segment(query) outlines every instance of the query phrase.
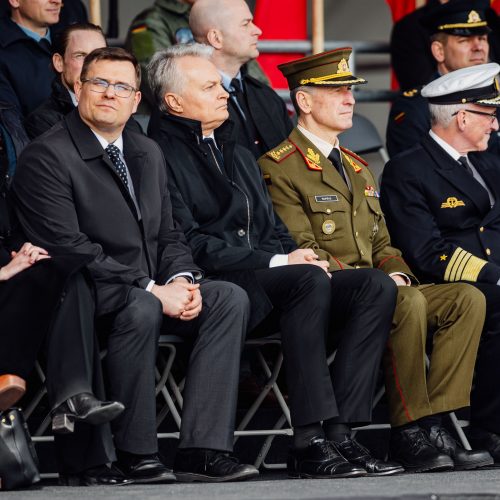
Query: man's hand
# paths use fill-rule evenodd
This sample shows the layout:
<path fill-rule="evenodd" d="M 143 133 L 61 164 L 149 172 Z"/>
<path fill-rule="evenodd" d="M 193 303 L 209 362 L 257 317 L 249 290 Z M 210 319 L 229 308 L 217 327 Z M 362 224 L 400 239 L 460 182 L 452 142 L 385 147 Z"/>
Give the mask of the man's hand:
<path fill-rule="evenodd" d="M 305 264 L 310 264 L 315 265 L 321 268 L 328 274 L 329 265 L 328 261 L 320 260 L 318 255 L 311 249 L 298 249 L 288 254 L 288 265 Z"/>
<path fill-rule="evenodd" d="M 36 262 L 46 259 L 49 259 L 50 257 L 45 249 L 35 246 L 27 242 L 26 241 L 18 252 L 12 251 L 11 254 L 11 260 L 7 265 L 0 268 L 0 281 L 5 281 L 11 278 L 17 274 L 30 267 Z"/>
<path fill-rule="evenodd" d="M 198 315 L 201 310 L 201 295 L 199 291 L 199 284 L 192 284 L 183 279 L 177 279 L 173 282 L 162 286 L 154 285 L 151 291 L 161 302 L 164 314 L 170 317 L 189 321 Z"/>

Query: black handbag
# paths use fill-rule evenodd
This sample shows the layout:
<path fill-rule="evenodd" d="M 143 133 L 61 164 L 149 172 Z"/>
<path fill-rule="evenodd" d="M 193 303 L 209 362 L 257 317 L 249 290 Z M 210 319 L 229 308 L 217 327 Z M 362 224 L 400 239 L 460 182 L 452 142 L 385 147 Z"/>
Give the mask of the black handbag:
<path fill-rule="evenodd" d="M 38 458 L 22 412 L 18 409 L 10 409 L 0 414 L 0 490 L 10 490 L 15 488 L 26 487 L 30 486 L 40 480 Z"/>

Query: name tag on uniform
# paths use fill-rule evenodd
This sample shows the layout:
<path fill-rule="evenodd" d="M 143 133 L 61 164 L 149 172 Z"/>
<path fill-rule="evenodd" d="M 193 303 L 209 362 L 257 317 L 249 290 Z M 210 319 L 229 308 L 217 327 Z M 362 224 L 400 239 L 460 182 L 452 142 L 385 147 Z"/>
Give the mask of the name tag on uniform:
<path fill-rule="evenodd" d="M 337 195 L 316 195 L 315 197 L 315 201 L 318 202 L 335 202 L 339 201 Z"/>

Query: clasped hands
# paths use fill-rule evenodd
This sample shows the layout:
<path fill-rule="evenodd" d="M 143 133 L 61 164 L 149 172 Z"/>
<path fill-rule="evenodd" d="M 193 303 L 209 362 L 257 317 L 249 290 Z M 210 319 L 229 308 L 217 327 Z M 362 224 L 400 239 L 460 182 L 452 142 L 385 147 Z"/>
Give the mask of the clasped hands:
<path fill-rule="evenodd" d="M 189 321 L 195 318 L 200 314 L 202 307 L 202 298 L 199 284 L 193 284 L 183 277 L 179 277 L 170 283 L 163 285 L 153 285 L 151 292 L 161 301 L 164 315 L 184 321 Z"/>
<path fill-rule="evenodd" d="M 11 278 L 17 274 L 30 267 L 38 261 L 50 258 L 47 251 L 26 241 L 18 252 L 12 251 L 11 254 L 11 261 L 6 265 L 0 268 L 0 281 L 5 281 Z"/>
<path fill-rule="evenodd" d="M 318 266 L 322 269 L 331 277 L 331 275 L 328 271 L 329 267 L 328 261 L 324 260 L 319 260 L 319 256 L 311 249 L 298 249 L 288 254 L 288 265 L 303 264 L 310 264 Z"/>

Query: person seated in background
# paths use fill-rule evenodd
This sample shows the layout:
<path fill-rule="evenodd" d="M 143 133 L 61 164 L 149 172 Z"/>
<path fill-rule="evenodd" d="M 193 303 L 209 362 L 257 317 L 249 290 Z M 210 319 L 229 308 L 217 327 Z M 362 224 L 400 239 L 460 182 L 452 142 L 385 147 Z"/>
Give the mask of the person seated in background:
<path fill-rule="evenodd" d="M 37 137 L 49 129 L 77 106 L 77 101 L 74 91 L 74 84 L 79 78 L 84 59 L 94 49 L 107 46 L 105 36 L 100 27 L 89 23 L 87 24 L 72 24 L 54 37 L 53 45 L 52 66 L 57 76 L 52 80 L 52 94 L 24 120 L 25 129 L 30 139 Z"/>
<path fill-rule="evenodd" d="M 396 287 L 393 281 L 378 270 L 348 271 L 332 281 L 326 271 L 329 263 L 319 258 L 313 249 L 299 249 L 280 220 L 276 217 L 255 158 L 249 150 L 236 143 L 228 116 L 228 94 L 222 86 L 221 77 L 211 60 L 213 49 L 205 45 L 195 44 L 190 46 L 176 46 L 156 54 L 149 65 L 149 79 L 162 112 L 160 127 L 153 136 L 159 143 L 167 162 L 174 217 L 184 230 L 196 261 L 211 277 L 236 282 L 248 292 L 251 304 L 250 332 L 262 334 L 281 331 L 292 425 L 294 429 L 293 445 L 288 456 L 288 474 L 293 477 L 354 477 L 367 474 L 388 475 L 403 471 L 399 464 L 376 459 L 367 453 L 353 454 L 346 460 L 338 443 L 358 449 L 349 435 L 351 426 L 371 421 L 373 398 L 379 363 L 386 342 L 396 298 Z M 325 340 L 335 336 L 337 351 L 329 373 Z"/>
<path fill-rule="evenodd" d="M 432 9 L 421 19 L 432 35 L 430 41 L 431 52 L 436 62 L 437 69 L 432 80 L 457 69 L 488 63 L 490 48 L 488 41 L 488 34 L 490 30 L 484 12 L 484 0 L 454 0 Z M 387 125 L 386 138 L 388 152 L 391 156 L 410 148 L 417 144 L 430 128 L 430 116 L 427 100 L 422 96 L 419 88 L 405 90 L 404 94 L 397 98 L 392 105 Z M 497 134 L 492 134 L 490 139 L 489 150 L 500 155 L 500 141 Z"/>
<path fill-rule="evenodd" d="M 381 203 L 391 235 L 420 279 L 436 283 L 469 282 L 486 296 L 486 318 L 476 364 L 474 387 L 471 396 L 471 425 L 469 439 L 472 445 L 487 449 L 493 456 L 496 463 L 500 463 L 500 397 L 497 386 L 491 382 L 500 379 L 500 238 L 500 164 L 498 156 L 485 151 L 490 137 L 499 130 L 497 112 L 500 102 L 497 79 L 500 67 L 496 62 L 462 69 L 447 74 L 423 87 L 422 95 L 428 99 L 432 126 L 417 145 L 393 158 L 385 167 L 382 179 Z"/>
<path fill-rule="evenodd" d="M 52 35 L 50 26 L 58 22 L 61 8 L 62 0 L 9 0 L 10 10 L 10 17 L 0 18 L 0 100 L 15 105 L 22 115 L 26 116 L 43 102 L 50 94 L 53 75 L 51 68 L 51 51 Z"/>
<path fill-rule="evenodd" d="M 313 249 L 322 258 L 328 261 L 333 283 L 345 273 L 354 274 L 371 269 L 380 270 L 397 285 L 398 299 L 392 322 L 385 325 L 389 339 L 384 356 L 385 375 L 391 426 L 390 457 L 410 471 L 418 472 L 431 470 L 468 469 L 492 464 L 492 457 L 485 451 L 467 451 L 457 444 L 443 426 L 442 416 L 456 409 L 468 406 L 475 359 L 485 313 L 484 296 L 468 284 L 420 285 L 401 256 L 401 252 L 392 246 L 379 203 L 375 181 L 365 161 L 339 144 L 339 134 L 351 128 L 355 102 L 351 86 L 367 82 L 351 74 L 348 63 L 352 49 L 338 49 L 280 65 L 280 69 L 288 81 L 293 102 L 299 117 L 298 124 L 288 139 L 269 152 L 259 160 L 275 209 L 300 247 Z M 428 374 L 425 366 L 426 340 L 432 330 L 433 334 L 433 348 Z M 347 458 L 360 451 L 340 443 L 341 450 Z"/>
<path fill-rule="evenodd" d="M 229 117 L 238 127 L 237 142 L 251 151 L 256 159 L 269 150 L 273 148 L 288 136 L 293 127 L 284 102 L 273 89 L 249 75 L 247 69 L 247 64 L 259 56 L 257 43 L 262 31 L 253 23 L 253 17 L 245 0 L 197 0 L 190 12 L 189 23 L 196 41 L 213 47 L 211 60 L 221 74 L 223 87 L 229 92 L 228 107 Z"/>
<path fill-rule="evenodd" d="M 143 95 L 143 100 L 140 106 L 140 111 L 149 113 L 156 108 L 155 100 L 148 83 L 146 67 L 156 51 L 167 48 L 175 44 L 184 43 L 190 43 L 194 40 L 189 24 L 190 9 L 198 0 L 155 0 L 152 6 L 142 11 L 134 18 L 128 31 L 125 43 L 125 48 L 135 55 L 141 65 L 143 76 L 141 91 Z M 249 65 L 249 73 L 263 83 L 268 84 L 269 82 L 256 60 Z"/>

